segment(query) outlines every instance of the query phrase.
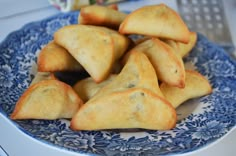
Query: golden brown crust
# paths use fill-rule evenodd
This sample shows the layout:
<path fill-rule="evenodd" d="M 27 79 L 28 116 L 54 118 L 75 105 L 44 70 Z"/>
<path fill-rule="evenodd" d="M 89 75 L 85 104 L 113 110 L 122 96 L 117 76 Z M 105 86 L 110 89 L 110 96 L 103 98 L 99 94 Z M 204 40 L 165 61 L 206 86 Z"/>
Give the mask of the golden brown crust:
<path fill-rule="evenodd" d="M 167 101 L 146 89 L 133 88 L 128 90 L 120 92 L 114 92 L 108 95 L 109 97 L 104 96 L 94 101 L 89 102 L 84 105 L 77 113 L 72 119 L 70 127 L 74 130 L 93 130 L 110 129 L 114 129 L 139 128 L 155 130 L 166 130 L 171 129 L 175 127 L 176 121 L 176 111 Z"/>
<path fill-rule="evenodd" d="M 130 39 L 124 35 L 121 34 L 114 30 L 104 27 L 96 27 L 97 29 L 101 29 L 103 31 L 107 32 L 111 37 L 113 39 L 114 47 L 115 60 L 116 60 L 120 59 L 129 47 L 129 46 L 131 43 L 131 39 Z"/>
<path fill-rule="evenodd" d="M 81 9 L 78 19 L 78 23 L 82 24 L 91 25 L 104 26 L 115 29 L 118 29 L 120 24 L 125 18 L 127 16 L 126 14 L 113 9 L 108 7 L 95 5 L 93 5 L 91 6 L 85 7 Z"/>
<path fill-rule="evenodd" d="M 197 33 L 195 32 L 190 32 L 190 38 L 188 43 L 186 44 L 178 42 L 180 49 L 179 54 L 180 52 L 180 55 L 182 58 L 186 56 L 193 48 L 195 45 L 197 41 Z"/>
<path fill-rule="evenodd" d="M 176 108 L 184 102 L 189 99 L 194 98 L 200 97 L 212 93 L 212 88 L 210 84 L 206 78 L 202 75 L 196 71 L 186 70 L 186 79 L 185 88 L 177 88 L 172 86 L 166 85 L 168 84 L 162 83 L 160 86 L 160 88 L 166 99 Z"/>
<path fill-rule="evenodd" d="M 86 78 L 77 82 L 73 87 L 73 88 L 75 91 L 84 102 L 86 102 L 90 99 L 102 88 L 111 82 L 116 76 L 114 73 L 113 75 L 111 75 L 105 80 L 100 83 L 96 83 L 91 77 Z"/>
<path fill-rule="evenodd" d="M 51 41 L 43 48 L 39 54 L 37 62 L 38 66 L 38 71 L 42 72 L 46 72 L 65 71 L 79 71 L 83 70 L 83 68 L 76 60 L 67 50 L 62 47 L 58 45 L 53 41 Z"/>
<path fill-rule="evenodd" d="M 44 80 L 30 86 L 26 91 L 25 91 L 16 104 L 15 108 L 12 114 L 11 115 L 11 119 L 49 119 L 68 118 L 72 118 L 72 117 L 77 111 L 82 104 L 82 101 L 70 86 L 64 83 L 57 80 Z"/>
<path fill-rule="evenodd" d="M 164 97 L 163 96 L 160 90 L 158 82 L 158 78 L 154 69 L 152 65 L 146 55 L 142 53 L 138 53 L 135 51 L 133 51 L 129 53 L 130 55 L 127 61 L 122 70 L 112 82 L 108 85 L 98 92 L 96 96 L 100 95 L 103 96 L 109 92 L 126 90 L 132 88 L 144 88 L 150 90 L 156 94 L 162 97 Z"/>
<path fill-rule="evenodd" d="M 129 14 L 121 24 L 119 28 L 119 32 L 123 34 L 139 34 L 143 35 L 159 37 L 163 38 L 170 39 L 185 43 L 188 43 L 189 39 L 189 31 L 186 25 L 178 14 L 173 10 L 164 4 L 159 4 L 161 5 L 155 5 L 145 6 L 138 9 Z"/>
<path fill-rule="evenodd" d="M 156 38 L 150 38 L 152 39 L 148 39 L 130 50 L 132 51 L 141 52 L 145 54 L 149 59 L 153 66 L 156 72 L 158 79 L 170 85 L 178 87 L 183 88 L 185 84 L 185 71 L 183 61 L 173 50 L 172 48 L 163 42 Z M 125 58 L 127 57 L 129 56 L 125 56 Z"/>
<path fill-rule="evenodd" d="M 71 124 L 71 128 L 74 130 L 88 130 L 109 129 L 120 128 L 118 129 L 129 128 L 141 128 L 148 129 L 161 130 L 170 129 L 174 127 L 176 123 L 176 113 L 174 109 L 168 101 L 164 99 L 161 93 L 159 88 L 155 71 L 152 66 L 147 57 L 143 53 L 131 52 L 126 64 L 119 75 L 111 82 L 98 91 L 76 114 L 72 119 Z"/>
<path fill-rule="evenodd" d="M 197 33 L 195 32 L 190 32 L 190 37 L 189 42 L 185 44 L 186 43 L 177 42 L 173 40 L 162 40 L 166 43 L 171 46 L 178 55 L 182 58 L 184 57 L 192 50 L 196 43 L 197 39 Z"/>
<path fill-rule="evenodd" d="M 55 32 L 54 37 L 55 42 L 63 47 L 68 50 L 71 54 L 84 68 L 96 82 L 100 82 L 107 78 L 111 71 L 115 60 L 114 45 L 114 41 L 109 33 L 95 26 L 77 25 L 70 25 L 62 28 Z"/>

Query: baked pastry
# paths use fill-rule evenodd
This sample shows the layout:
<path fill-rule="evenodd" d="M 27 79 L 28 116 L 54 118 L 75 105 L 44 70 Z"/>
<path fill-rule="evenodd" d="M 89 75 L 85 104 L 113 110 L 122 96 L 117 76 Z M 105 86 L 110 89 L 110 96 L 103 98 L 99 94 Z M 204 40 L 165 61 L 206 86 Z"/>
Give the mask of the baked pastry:
<path fill-rule="evenodd" d="M 55 32 L 54 37 L 55 42 L 68 50 L 71 54 L 84 68 L 93 78 L 96 82 L 100 82 L 106 78 L 109 74 L 111 70 L 112 66 L 114 62 L 114 45 L 112 37 L 106 32 L 101 30 L 94 27 L 83 25 L 70 25 L 62 28 Z"/>
<path fill-rule="evenodd" d="M 196 43 L 197 39 L 197 33 L 195 32 L 190 32 L 190 37 L 189 42 L 185 44 L 185 43 L 178 42 L 173 40 L 162 40 L 169 45 L 175 50 L 178 55 L 183 58 L 184 57 L 192 50 Z"/>
<path fill-rule="evenodd" d="M 152 39 L 147 39 L 132 49 L 130 50 L 133 51 L 140 52 L 145 54 L 149 59 L 153 66 L 156 72 L 157 76 L 159 80 L 172 86 L 183 88 L 185 84 L 185 70 L 182 58 L 176 54 L 176 52 L 168 45 L 162 41 L 157 38 L 150 38 Z M 127 58 L 129 54 L 128 54 L 123 58 L 127 59 Z"/>
<path fill-rule="evenodd" d="M 39 54 L 37 62 L 38 66 L 38 71 L 41 72 L 46 72 L 65 71 L 82 71 L 83 69 L 83 68 L 75 58 L 65 49 L 57 44 L 53 41 L 51 41 L 43 48 Z"/>
<path fill-rule="evenodd" d="M 71 121 L 71 128 L 74 130 L 90 130 L 113 129 L 138 128 L 150 129 L 157 130 L 163 130 L 170 129 L 174 127 L 176 123 L 176 114 L 175 110 L 168 101 L 164 99 L 160 93 L 155 72 L 151 64 L 146 56 L 142 53 L 132 52 L 126 64 L 119 75 L 110 83 L 106 86 L 99 90 L 96 95 L 81 107 Z"/>
<path fill-rule="evenodd" d="M 131 43 L 132 42 L 131 39 L 123 35 L 122 35 L 116 31 L 105 27 L 95 27 L 98 29 L 102 29 L 100 30 L 104 31 L 109 34 L 112 38 L 114 45 L 115 60 L 116 60 L 120 59 L 129 47 L 129 46 Z"/>
<path fill-rule="evenodd" d="M 116 76 L 117 75 L 113 74 L 111 75 L 105 80 L 99 83 L 97 83 L 90 77 L 83 79 L 77 82 L 73 87 L 73 88 L 75 91 L 83 101 L 83 102 L 87 102 L 90 99 L 102 88 L 110 83 Z"/>
<path fill-rule="evenodd" d="M 81 24 L 91 25 L 104 26 L 115 29 L 118 29 L 120 24 L 124 20 L 127 15 L 127 14 L 124 13 L 117 10 L 115 10 L 109 7 L 94 5 L 90 5 L 92 6 L 82 7 L 78 18 L 78 23 Z"/>
<path fill-rule="evenodd" d="M 181 18 L 178 14 L 178 13 L 173 10 L 164 4 L 158 4 L 160 5 L 155 5 L 145 6 L 138 9 L 129 14 L 124 20 L 121 24 L 119 28 L 119 32 L 123 34 L 137 34 L 156 37 L 175 40 L 180 42 L 187 43 L 188 43 L 189 39 L 189 32 L 188 28 Z"/>
<path fill-rule="evenodd" d="M 70 25 L 62 28 L 55 32 L 54 37 L 55 42 L 68 50 L 72 55 L 84 68 L 97 83 L 98 83 L 106 79 L 111 72 L 112 67 L 115 62 L 124 52 L 128 46 L 128 40 L 125 36 L 121 35 L 117 32 L 104 27 L 93 26 L 83 25 Z"/>
<path fill-rule="evenodd" d="M 186 70 L 186 75 L 185 88 L 179 88 L 168 85 L 164 83 L 161 84 L 160 87 L 161 90 L 166 99 L 176 108 L 180 105 L 184 103 L 185 101 L 190 99 L 199 97 L 210 94 L 212 92 L 212 88 L 210 84 L 206 78 L 196 71 L 188 70 Z"/>
<path fill-rule="evenodd" d="M 31 86 L 25 91 L 16 104 L 15 108 L 12 114 L 11 115 L 11 119 L 46 119 L 50 120 L 62 118 L 72 118 L 72 117 L 82 105 L 82 101 L 70 86 L 64 83 L 57 80 L 43 80 Z"/>

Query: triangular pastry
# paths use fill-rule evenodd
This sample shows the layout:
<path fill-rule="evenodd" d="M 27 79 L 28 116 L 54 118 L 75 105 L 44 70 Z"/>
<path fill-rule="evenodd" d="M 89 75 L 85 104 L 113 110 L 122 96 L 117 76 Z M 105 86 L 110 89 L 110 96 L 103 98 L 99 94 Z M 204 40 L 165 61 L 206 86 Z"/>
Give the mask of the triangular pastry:
<path fill-rule="evenodd" d="M 69 25 L 71 26 L 66 26 L 60 29 L 54 34 L 54 38 L 55 42 L 68 50 L 72 55 L 84 68 L 96 82 L 100 82 L 107 78 L 110 73 L 115 62 L 125 51 L 128 45 L 129 40 L 124 36 L 114 31 L 107 28 L 103 27 L 84 25 Z M 121 46 L 122 48 L 118 47 Z"/>
<path fill-rule="evenodd" d="M 185 43 L 188 43 L 189 39 L 189 32 L 188 28 L 181 18 L 178 14 L 178 13 L 173 10 L 164 4 L 158 4 L 160 5 L 155 5 L 145 6 L 138 9 L 129 14 L 124 20 L 121 24 L 119 28 L 119 32 L 123 34 L 138 34 L 142 35 L 158 37 L 163 38 L 170 39 Z"/>
<path fill-rule="evenodd" d="M 99 83 L 97 83 L 90 77 L 83 79 L 77 82 L 73 87 L 73 88 L 75 91 L 83 101 L 83 102 L 87 102 L 90 99 L 102 88 L 108 84 L 113 80 L 114 80 L 116 76 L 117 75 L 113 74 L 111 75 L 105 80 Z"/>
<path fill-rule="evenodd" d="M 113 64 L 114 62 L 114 45 L 112 37 L 107 33 L 101 30 L 102 29 L 97 29 L 93 27 L 84 25 L 70 25 L 62 28 L 55 32 L 54 37 L 55 42 L 60 45 L 67 49 L 71 54 L 84 68 L 93 78 L 96 82 L 100 82 L 106 78 L 110 72 Z"/>
<path fill-rule="evenodd" d="M 166 43 L 172 47 L 176 52 L 179 56 L 183 58 L 184 57 L 192 50 L 196 43 L 197 39 L 197 33 L 195 32 L 190 32 L 190 37 L 189 42 L 185 44 L 185 43 L 178 42 L 173 40 L 162 40 Z"/>
<path fill-rule="evenodd" d="M 177 55 L 171 47 L 157 38 L 152 38 L 146 40 L 139 44 L 130 51 L 143 52 L 149 59 L 153 66 L 156 72 L 157 76 L 159 80 L 173 86 L 183 88 L 185 84 L 185 71 L 183 61 L 181 57 Z M 126 58 L 129 54 L 128 54 L 123 58 L 128 59 Z"/>
<path fill-rule="evenodd" d="M 46 72 L 65 71 L 79 71 L 83 70 L 83 68 L 75 58 L 65 49 L 57 44 L 53 41 L 51 41 L 43 48 L 39 54 L 37 62 L 38 66 L 38 71 L 42 72 Z"/>
<path fill-rule="evenodd" d="M 170 103 L 165 100 L 160 93 L 155 72 L 151 64 L 148 59 L 144 54 L 140 53 L 132 52 L 126 64 L 119 75 L 110 83 L 104 87 L 91 99 L 84 105 L 81 108 L 72 119 L 71 124 L 71 128 L 74 130 L 88 130 L 111 129 L 140 128 L 158 130 L 163 130 L 170 129 L 174 127 L 176 123 L 176 114 L 175 110 Z"/>
<path fill-rule="evenodd" d="M 176 108 L 181 104 L 187 100 L 190 99 L 199 97 L 210 94 L 212 92 L 212 88 L 210 84 L 206 78 L 196 71 L 186 70 L 186 75 L 185 88 L 179 88 L 167 85 L 168 84 L 162 83 L 160 86 L 160 88 L 166 99 Z"/>
<path fill-rule="evenodd" d="M 64 83 L 57 80 L 43 80 L 31 86 L 25 91 L 16 104 L 15 108 L 12 114 L 11 115 L 11 119 L 48 119 L 50 120 L 62 118 L 72 118 L 72 117 L 78 110 L 82 104 L 82 101 L 70 86 Z"/>
<path fill-rule="evenodd" d="M 83 24 L 90 25 L 105 26 L 111 28 L 118 29 L 120 24 L 124 20 L 127 15 L 127 14 L 124 13 L 117 10 L 115 10 L 109 7 L 94 5 L 90 5 L 92 6 L 82 7 L 78 18 L 78 23 Z"/>
<path fill-rule="evenodd" d="M 121 91 L 133 88 L 143 88 L 147 89 L 156 94 L 159 96 L 163 97 L 163 96 L 160 90 L 158 82 L 158 78 L 154 69 L 152 65 L 148 59 L 144 54 L 136 54 L 139 52 L 133 51 L 129 54 L 132 58 L 128 58 L 127 62 L 124 66 L 122 70 L 112 82 L 102 91 L 97 95 L 96 93 L 96 96 L 100 95 L 103 96 L 108 93 L 115 91 Z"/>

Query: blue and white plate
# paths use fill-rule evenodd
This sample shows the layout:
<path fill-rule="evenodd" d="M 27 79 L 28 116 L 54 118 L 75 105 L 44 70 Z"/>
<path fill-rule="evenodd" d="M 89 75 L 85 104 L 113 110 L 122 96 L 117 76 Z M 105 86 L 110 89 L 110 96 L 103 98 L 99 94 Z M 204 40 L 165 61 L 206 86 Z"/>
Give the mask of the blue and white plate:
<path fill-rule="evenodd" d="M 19 129 L 32 137 L 49 145 L 79 153 L 86 153 L 90 155 L 146 155 L 165 155 L 190 152 L 205 147 L 221 138 L 229 132 L 235 127 L 236 123 L 236 62 L 229 57 L 222 48 L 210 42 L 203 36 L 198 33 L 198 40 L 195 47 L 185 61 L 188 66 L 198 71 L 208 78 L 213 87 L 213 92 L 211 95 L 188 101 L 177 110 L 179 119 L 176 128 L 168 131 L 156 131 L 144 130 L 128 132 L 120 131 L 116 130 L 112 131 L 81 131 L 77 132 L 73 131 L 69 128 L 69 121 L 65 120 L 32 120 L 12 121 Z M 73 13 L 60 14 L 41 21 L 28 24 L 18 31 L 11 33 L 0 45 L 0 112 L 7 117 L 12 113 L 16 102 L 29 85 L 36 72 L 36 57 L 41 48 L 51 40 L 54 32 L 61 27 L 67 25 L 77 23 L 78 12 L 71 12 Z"/>

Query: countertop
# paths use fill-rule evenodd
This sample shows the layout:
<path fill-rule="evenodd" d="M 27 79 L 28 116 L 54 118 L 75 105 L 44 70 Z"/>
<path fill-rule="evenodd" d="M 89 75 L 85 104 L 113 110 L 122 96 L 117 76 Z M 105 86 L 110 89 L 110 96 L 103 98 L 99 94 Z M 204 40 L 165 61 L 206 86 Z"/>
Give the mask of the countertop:
<path fill-rule="evenodd" d="M 19 29 L 27 23 L 40 20 L 51 16 L 60 12 L 54 8 L 55 7 L 50 6 L 47 0 L 35 1 L 37 0 L 23 0 L 19 1 L 13 0 L 0 0 L 0 43 L 11 32 Z M 6 118 L 1 113 L 0 116 L 0 156 L 5 156 L 4 151 L 10 156 L 19 156 L 23 155 L 26 156 L 30 155 L 39 156 L 47 155 L 54 156 L 52 155 L 63 156 L 73 156 L 78 154 L 73 153 L 65 151 L 55 147 L 47 146 L 47 144 L 40 142 L 17 130 L 13 124 L 8 122 Z M 217 142 L 210 145 L 195 152 L 185 154 L 183 155 L 198 156 L 198 155 L 205 156 L 221 156 L 223 155 L 228 156 L 235 155 L 236 151 L 235 145 L 236 143 L 236 129 L 234 128 L 231 132 Z M 236 45 L 236 20 L 231 19 L 235 19 L 236 13 L 236 0 L 229 0 L 226 2 L 224 2 L 225 10 L 232 38 L 234 45 Z M 177 6 L 175 1 L 169 0 L 164 1 L 158 0 L 147 0 L 141 4 L 139 1 L 134 1 L 124 4 L 123 3 L 119 4 L 120 10 L 130 10 L 131 7 L 133 10 L 140 7 L 144 3 L 146 5 L 163 2 L 173 8 L 177 11 Z"/>

